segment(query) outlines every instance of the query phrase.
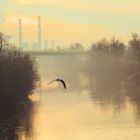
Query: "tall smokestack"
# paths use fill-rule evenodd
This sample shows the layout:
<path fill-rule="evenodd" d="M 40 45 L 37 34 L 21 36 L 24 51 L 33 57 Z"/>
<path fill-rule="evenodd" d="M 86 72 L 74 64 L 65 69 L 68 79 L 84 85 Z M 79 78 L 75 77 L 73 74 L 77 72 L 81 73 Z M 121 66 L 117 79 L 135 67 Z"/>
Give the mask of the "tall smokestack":
<path fill-rule="evenodd" d="M 23 20 L 19 19 L 19 46 L 21 49 L 22 45 L 22 21 Z"/>
<path fill-rule="evenodd" d="M 39 15 L 38 20 L 38 41 L 39 47 L 41 50 L 41 17 Z"/>

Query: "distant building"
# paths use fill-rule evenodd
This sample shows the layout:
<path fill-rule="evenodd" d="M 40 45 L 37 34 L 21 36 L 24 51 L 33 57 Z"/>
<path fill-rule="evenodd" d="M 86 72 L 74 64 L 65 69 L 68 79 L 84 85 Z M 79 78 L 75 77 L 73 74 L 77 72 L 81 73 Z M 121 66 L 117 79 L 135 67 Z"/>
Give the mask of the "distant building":
<path fill-rule="evenodd" d="M 34 43 L 32 44 L 30 49 L 33 50 L 41 50 L 40 45 L 39 43 Z"/>
<path fill-rule="evenodd" d="M 19 47 L 22 48 L 22 21 L 23 20 L 19 19 Z"/>
<path fill-rule="evenodd" d="M 41 32 L 41 17 L 39 15 L 38 20 L 38 46 L 40 49 L 41 50 L 42 45 Z"/>
<path fill-rule="evenodd" d="M 48 40 L 45 40 L 44 43 L 44 50 L 47 50 L 48 48 Z"/>

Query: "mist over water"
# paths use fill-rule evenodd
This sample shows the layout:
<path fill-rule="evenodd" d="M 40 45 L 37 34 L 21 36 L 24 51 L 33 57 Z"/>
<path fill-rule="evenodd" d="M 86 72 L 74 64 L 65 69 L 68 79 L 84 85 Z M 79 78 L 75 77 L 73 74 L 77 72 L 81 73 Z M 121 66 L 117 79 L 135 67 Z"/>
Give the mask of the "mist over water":
<path fill-rule="evenodd" d="M 98 61 L 91 60 L 91 63 L 89 63 L 90 56 L 76 55 L 78 56 L 54 56 L 42 57 L 38 58 L 39 65 L 41 69 L 42 83 L 47 83 L 47 82 L 57 78 L 61 78 L 64 79 L 68 87 L 69 88 L 65 91 L 62 85 L 57 83 L 53 83 L 50 87 L 43 84 L 42 91 L 42 101 L 41 105 L 45 106 L 40 108 L 46 108 L 48 105 L 48 109 L 44 109 L 47 113 L 43 112 L 44 116 L 48 116 L 48 120 L 44 119 L 49 125 L 44 128 L 44 132 L 47 128 L 48 135 L 43 136 L 40 138 L 48 138 L 56 140 L 61 138 L 62 139 L 73 139 L 75 138 L 84 140 L 85 139 L 89 139 L 89 140 L 94 138 L 99 139 L 108 139 L 113 138 L 123 139 L 127 137 L 127 139 L 138 139 L 139 135 L 139 124 L 140 120 L 139 107 L 140 103 L 139 92 L 139 87 L 135 80 L 127 80 L 127 74 L 125 74 L 124 70 L 119 68 L 112 62 L 112 65 L 108 64 L 104 65 L 104 69 L 98 69 L 98 67 L 93 64 Z M 103 64 L 111 59 L 108 58 L 99 62 Z M 112 56 L 115 59 L 110 61 L 115 61 L 116 57 Z M 118 62 L 123 60 L 117 60 Z M 96 74 L 94 71 L 96 68 Z M 101 74 L 105 72 L 105 75 Z M 56 137 L 52 136 L 55 135 Z"/>
<path fill-rule="evenodd" d="M 91 140 L 95 139 L 99 140 L 104 139 L 115 139 L 122 140 L 127 138 L 129 140 L 136 140 L 139 138 L 140 124 L 140 98 L 138 82 L 135 81 L 138 79 L 127 80 L 130 74 L 126 73 L 124 68 L 123 59 L 118 59 L 117 56 L 111 56 L 106 54 L 102 54 L 102 59 L 96 55 L 94 59 L 92 53 L 91 56 L 87 55 L 64 55 L 40 56 L 36 58 L 41 77 L 40 86 L 34 92 L 31 98 L 20 105 L 13 106 L 11 112 L 11 106 L 6 109 L 3 109 L 0 115 L 1 129 L 0 133 L 1 139 L 5 140 L 8 138 L 15 140 L 43 140 L 47 139 L 56 140 L 67 140 L 71 139 L 84 140 Z M 63 89 L 62 85 L 56 82 L 52 83 L 51 85 L 47 85 L 47 83 L 58 78 L 62 78 L 66 82 L 67 90 Z"/>

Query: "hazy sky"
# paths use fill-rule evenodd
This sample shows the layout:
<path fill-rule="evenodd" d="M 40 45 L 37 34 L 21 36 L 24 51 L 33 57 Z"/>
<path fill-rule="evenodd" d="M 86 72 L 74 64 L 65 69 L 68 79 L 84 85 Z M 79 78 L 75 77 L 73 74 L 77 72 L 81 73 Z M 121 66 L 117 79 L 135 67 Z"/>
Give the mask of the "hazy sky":
<path fill-rule="evenodd" d="M 67 46 L 72 43 L 76 42 L 80 42 L 86 46 L 88 46 L 93 42 L 104 37 L 108 39 L 114 36 L 119 39 L 126 41 L 130 38 L 132 32 L 140 33 L 140 0 L 0 0 L 0 30 L 7 34 L 11 35 L 16 44 L 18 41 L 18 19 L 21 18 L 23 22 L 23 29 L 24 41 L 30 41 L 30 43 L 37 42 L 37 22 L 38 16 L 41 16 L 42 24 L 42 28 L 43 40 L 48 38 L 49 42 L 54 39 L 57 45 Z"/>

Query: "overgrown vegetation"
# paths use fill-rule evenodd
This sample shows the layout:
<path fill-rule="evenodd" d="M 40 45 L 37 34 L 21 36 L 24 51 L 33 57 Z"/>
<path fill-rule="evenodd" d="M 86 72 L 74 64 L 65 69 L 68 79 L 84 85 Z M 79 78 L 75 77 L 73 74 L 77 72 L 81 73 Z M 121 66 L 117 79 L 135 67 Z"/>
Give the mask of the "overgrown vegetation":
<path fill-rule="evenodd" d="M 140 80 L 140 37 L 135 33 L 133 34 L 132 35 L 132 39 L 128 42 L 128 46 L 124 45 L 124 43 L 114 38 L 113 37 L 111 41 L 109 41 L 105 39 L 101 40 L 94 44 L 93 45 L 90 50 L 90 56 L 88 60 L 89 66 L 88 64 L 90 72 L 89 70 L 90 75 L 95 75 L 93 76 L 97 78 L 95 79 L 100 79 L 106 78 L 104 79 L 109 79 L 113 78 L 123 80 Z"/>
<path fill-rule="evenodd" d="M 30 57 L 29 55 L 24 53 L 20 50 L 14 47 L 8 43 L 8 39 L 6 42 L 5 40 L 5 45 L 2 43 L 0 51 L 0 105 L 5 105 L 10 103 L 8 102 L 13 102 L 22 100 L 28 97 L 32 92 L 32 91 L 35 87 L 36 83 L 39 79 L 39 75 L 38 74 L 36 65 L 35 60 Z M 3 38 L 8 38 L 4 36 L 0 36 L 1 42 L 4 42 Z"/>

